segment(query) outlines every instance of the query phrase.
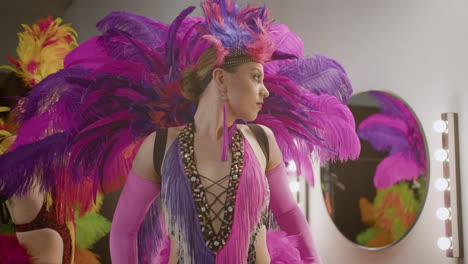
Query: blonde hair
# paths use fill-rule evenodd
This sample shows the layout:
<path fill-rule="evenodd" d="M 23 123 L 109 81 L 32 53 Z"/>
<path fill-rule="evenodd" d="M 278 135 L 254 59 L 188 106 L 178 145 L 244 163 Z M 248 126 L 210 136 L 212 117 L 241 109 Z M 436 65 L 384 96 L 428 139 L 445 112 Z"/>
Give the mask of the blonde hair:
<path fill-rule="evenodd" d="M 197 103 L 208 85 L 212 79 L 213 70 L 218 67 L 213 66 L 216 62 L 217 56 L 216 50 L 212 47 L 210 47 L 201 55 L 196 64 L 194 68 L 188 68 L 183 71 L 182 76 L 181 90 L 184 97 L 192 102 Z M 241 63 L 231 63 L 229 64 L 224 64 L 218 68 L 220 68 L 230 73 L 236 72 Z M 251 58 L 246 56 L 238 57 L 239 58 Z M 243 62 L 247 60 L 239 60 L 239 62 Z"/>

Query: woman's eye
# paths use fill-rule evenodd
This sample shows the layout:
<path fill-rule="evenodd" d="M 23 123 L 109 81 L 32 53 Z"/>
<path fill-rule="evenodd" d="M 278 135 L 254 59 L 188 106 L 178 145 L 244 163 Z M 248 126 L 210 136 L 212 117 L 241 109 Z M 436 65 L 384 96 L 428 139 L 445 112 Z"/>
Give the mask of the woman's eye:
<path fill-rule="evenodd" d="M 254 79 L 258 81 L 262 78 L 261 77 L 260 75 L 254 75 Z"/>

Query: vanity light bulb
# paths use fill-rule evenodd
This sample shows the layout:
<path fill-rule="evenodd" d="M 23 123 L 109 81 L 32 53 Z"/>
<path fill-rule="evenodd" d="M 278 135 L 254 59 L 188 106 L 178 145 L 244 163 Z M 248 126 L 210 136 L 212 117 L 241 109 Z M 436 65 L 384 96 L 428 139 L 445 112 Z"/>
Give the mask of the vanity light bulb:
<path fill-rule="evenodd" d="M 437 243 L 438 247 L 442 250 L 447 250 L 451 248 L 452 246 L 452 242 L 450 238 L 444 237 L 442 237 L 438 239 Z"/>
<path fill-rule="evenodd" d="M 292 193 L 296 193 L 300 191 L 300 186 L 298 181 L 291 181 L 290 183 L 289 181 L 289 186 L 290 190 Z"/>
<path fill-rule="evenodd" d="M 444 191 L 448 189 L 449 187 L 449 181 L 447 179 L 443 178 L 440 178 L 436 180 L 434 186 L 435 184 L 435 188 L 440 191 Z"/>
<path fill-rule="evenodd" d="M 438 162 L 443 162 L 447 160 L 448 158 L 448 152 L 444 149 L 439 149 L 435 151 L 434 156 L 435 160 L 440 161 Z"/>
<path fill-rule="evenodd" d="M 443 221 L 448 220 L 450 218 L 451 214 L 450 209 L 442 207 L 440 208 L 438 208 L 436 212 L 437 218 Z"/>
<path fill-rule="evenodd" d="M 438 120 L 433 123 L 433 129 L 438 133 L 443 133 L 447 132 L 448 125 L 446 121 L 440 120 Z"/>
<path fill-rule="evenodd" d="M 288 163 L 287 169 L 290 171 L 295 172 L 297 171 L 297 169 L 296 165 L 294 161 L 291 161 L 289 162 Z"/>

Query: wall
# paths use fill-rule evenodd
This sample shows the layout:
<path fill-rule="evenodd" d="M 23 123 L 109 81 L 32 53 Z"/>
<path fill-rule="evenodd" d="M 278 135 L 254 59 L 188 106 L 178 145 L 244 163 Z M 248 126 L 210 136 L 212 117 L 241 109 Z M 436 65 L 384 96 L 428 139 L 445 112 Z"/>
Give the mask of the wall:
<path fill-rule="evenodd" d="M 442 146 L 440 136 L 431 130 L 433 121 L 439 118 L 442 112 L 458 112 L 460 120 L 460 136 L 463 218 L 468 220 L 468 185 L 462 175 L 468 170 L 468 157 L 465 152 L 468 148 L 468 142 L 466 137 L 468 106 L 462 101 L 468 99 L 468 79 L 465 74 L 468 68 L 465 64 L 468 60 L 468 2 L 460 0 L 442 1 L 435 0 L 391 1 L 359 0 L 266 0 L 278 22 L 287 24 L 304 39 L 306 54 L 320 53 L 336 59 L 346 68 L 356 92 L 374 89 L 393 92 L 408 102 L 418 116 L 426 133 L 430 153 Z M 354 264 L 389 263 L 420 263 L 441 264 L 464 263 L 462 259 L 449 259 L 436 246 L 437 238 L 444 234 L 444 225 L 435 218 L 435 210 L 442 205 L 442 194 L 433 189 L 432 181 L 441 175 L 442 166 L 431 159 L 430 166 L 431 184 L 425 207 L 419 220 L 406 238 L 395 246 L 379 251 L 366 251 L 358 248 L 340 235 L 327 214 L 319 188 L 312 189 L 311 196 L 312 229 L 324 262 L 328 264 L 349 263 Z M 95 34 L 93 25 L 111 10 L 123 9 L 169 22 L 174 18 L 183 7 L 198 1 L 164 0 L 104 1 L 79 0 L 74 2 L 65 15 L 65 20 L 72 23 L 79 33 L 81 41 Z M 467 226 L 464 233 L 468 237 Z"/>
<path fill-rule="evenodd" d="M 75 0 L 65 13 L 65 20 L 70 22 L 77 31 L 78 33 L 78 40 L 81 42 L 89 38 L 98 34 L 95 25 L 98 21 L 113 11 L 122 10 L 157 19 L 166 23 L 171 23 L 174 18 L 185 8 L 191 5 L 199 6 L 199 1 L 193 0 L 178 0 L 174 1 L 164 0 L 137 0 L 133 1 L 123 0 Z M 201 15 L 200 9 L 198 7 L 193 14 L 199 16 Z"/>
<path fill-rule="evenodd" d="M 467 16 L 464 11 L 468 6 L 464 1 L 352 1 L 322 0 L 320 1 L 294 1 L 288 13 L 278 13 L 278 20 L 288 24 L 303 37 L 307 51 L 311 53 L 321 53 L 335 58 L 342 63 L 347 70 L 356 92 L 372 89 L 391 91 L 406 100 L 418 116 L 426 133 L 430 155 L 441 146 L 440 136 L 431 130 L 433 121 L 439 118 L 441 112 L 458 112 L 460 120 L 461 173 L 466 172 L 468 158 L 466 154 L 468 143 L 463 132 L 468 129 L 467 119 L 468 107 L 462 103 L 463 98 L 468 98 L 466 71 L 465 63 L 468 57 L 466 50 L 468 42 Z M 446 258 L 443 252 L 438 249 L 436 243 L 438 237 L 444 234 L 444 226 L 435 216 L 435 210 L 442 205 L 442 193 L 432 189 L 432 181 L 426 203 L 421 216 L 414 228 L 405 239 L 396 245 L 384 250 L 372 252 L 359 249 L 344 239 L 333 225 L 325 210 L 320 191 L 317 187 L 312 192 L 313 202 L 312 215 L 316 216 L 311 225 L 321 253 L 325 263 L 357 263 L 361 264 L 374 263 L 435 263 L 439 264 L 454 263 L 464 263 L 463 260 Z M 431 158 L 430 169 L 431 181 L 442 175 L 441 166 Z M 467 219 L 468 191 L 466 183 L 462 177 L 462 201 L 464 209 L 464 219 Z"/>

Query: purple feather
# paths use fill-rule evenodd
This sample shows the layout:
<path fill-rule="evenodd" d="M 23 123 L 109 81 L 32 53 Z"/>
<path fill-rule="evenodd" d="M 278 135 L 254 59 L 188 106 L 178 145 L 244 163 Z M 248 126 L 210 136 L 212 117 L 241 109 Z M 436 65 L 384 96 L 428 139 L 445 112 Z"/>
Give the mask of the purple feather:
<path fill-rule="evenodd" d="M 399 104 L 395 104 L 397 100 L 391 98 L 388 94 L 376 91 L 373 91 L 369 92 L 370 96 L 374 97 L 379 103 L 380 112 L 386 114 L 397 117 L 401 119 L 404 119 L 404 115 L 399 106 Z"/>
<path fill-rule="evenodd" d="M 64 67 L 67 68 L 78 65 L 83 68 L 88 69 L 95 69 L 101 67 L 103 63 L 107 62 L 112 59 L 107 55 L 107 53 L 99 43 L 99 37 L 94 37 L 88 40 L 87 40 L 79 45 L 80 48 L 72 50 L 66 57 L 64 61 Z"/>
<path fill-rule="evenodd" d="M 389 152 L 389 156 L 400 152 L 404 152 L 411 151 L 412 146 L 409 143 L 406 137 L 406 135 L 399 131 L 392 128 L 376 124 L 377 125 L 369 126 L 365 129 L 358 129 L 358 133 L 359 137 L 366 141 L 370 143 L 372 147 L 378 151 L 383 152 Z"/>
<path fill-rule="evenodd" d="M 67 135 L 63 133 L 59 133 L 25 146 L 18 147 L 15 151 L 0 155 L 0 168 L 2 172 L 0 179 L 0 195 L 8 197 L 15 195 L 25 195 L 32 189 L 33 185 L 37 184 L 37 179 L 39 179 L 41 184 L 41 191 L 52 192 L 56 184 L 56 177 L 64 175 L 59 175 L 59 169 L 65 167 L 64 160 L 61 158 L 67 153 L 63 153 L 65 149 Z M 37 164 L 45 164 L 41 167 L 34 166 Z"/>
<path fill-rule="evenodd" d="M 158 48 L 166 42 L 167 34 L 169 27 L 169 25 L 152 19 L 147 17 L 138 15 L 123 11 L 117 11 L 113 12 L 97 23 L 96 28 L 102 33 L 104 33 L 116 29 L 127 33 L 141 42 L 154 48 Z"/>
<path fill-rule="evenodd" d="M 344 70 L 337 62 L 324 56 L 318 56 L 314 58 L 308 58 L 293 60 L 283 64 L 278 74 L 289 78 L 302 88 L 313 92 L 317 94 L 329 94 L 336 97 L 345 104 L 347 103 L 352 93 L 352 88 Z"/>
<path fill-rule="evenodd" d="M 195 8 L 194 6 L 187 8 L 180 13 L 173 22 L 169 28 L 168 37 L 166 44 L 167 57 L 166 65 L 172 65 L 172 71 L 171 75 L 176 77 L 180 74 L 178 71 L 179 67 L 178 62 L 179 55 L 177 54 L 179 51 L 174 43 L 176 40 L 177 33 L 184 19 L 191 13 L 192 13 Z"/>
<path fill-rule="evenodd" d="M 255 122 L 266 125 L 272 129 L 275 135 L 286 162 L 294 160 L 297 165 L 299 174 L 305 176 L 309 183 L 313 184 L 313 177 L 310 162 L 310 153 L 316 153 L 321 162 L 352 159 L 357 157 L 360 151 L 360 144 L 355 131 L 355 123 L 352 114 L 347 106 L 342 102 L 352 90 L 341 67 L 336 65 L 334 61 L 321 57 L 304 60 L 293 60 L 283 63 L 282 70 L 276 74 L 266 71 L 265 78 L 265 84 L 270 93 L 270 97 L 266 98 L 264 107 Z M 295 74 L 293 70 L 298 70 L 295 66 L 304 71 L 312 74 L 312 78 L 304 74 Z M 286 70 L 289 65 L 292 70 Z"/>
<path fill-rule="evenodd" d="M 303 42 L 301 38 L 296 34 L 289 29 L 287 25 L 281 24 L 270 25 L 269 32 L 269 37 L 275 45 L 275 51 L 280 52 L 286 54 L 290 54 L 298 58 L 303 57 Z"/>
<path fill-rule="evenodd" d="M 389 156 L 382 161 L 378 166 L 374 178 L 374 183 L 377 188 L 387 188 L 396 183 L 403 180 L 413 180 L 426 173 L 427 169 L 424 140 L 421 129 L 416 119 L 410 109 L 401 101 L 385 93 L 374 91 L 370 94 L 379 102 L 380 108 L 380 113 L 374 114 L 368 117 L 359 124 L 358 133 L 361 138 L 367 141 L 377 150 L 382 152 L 389 151 Z M 405 170 L 400 173 L 397 172 L 396 168 Z"/>

